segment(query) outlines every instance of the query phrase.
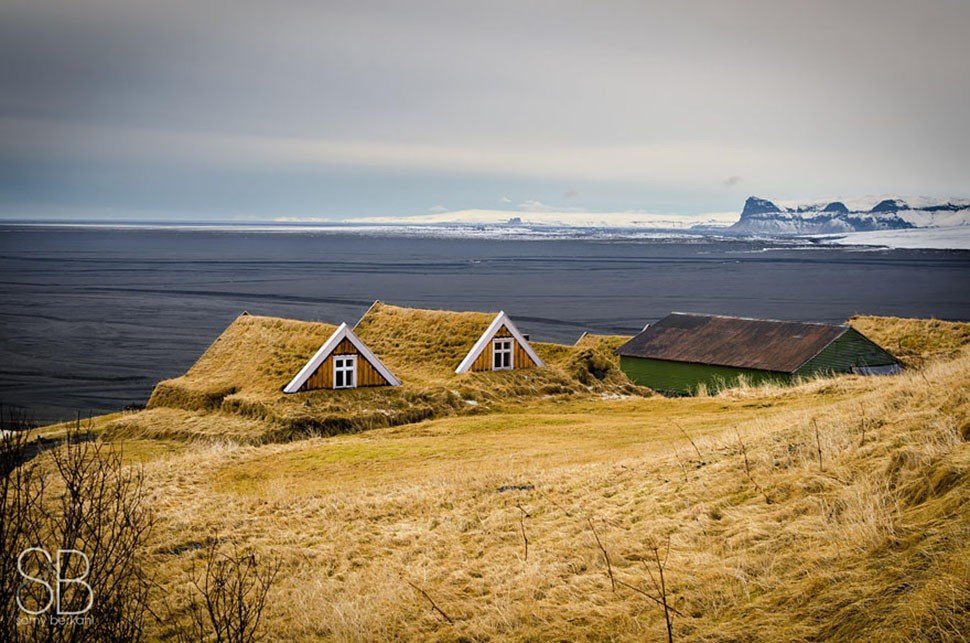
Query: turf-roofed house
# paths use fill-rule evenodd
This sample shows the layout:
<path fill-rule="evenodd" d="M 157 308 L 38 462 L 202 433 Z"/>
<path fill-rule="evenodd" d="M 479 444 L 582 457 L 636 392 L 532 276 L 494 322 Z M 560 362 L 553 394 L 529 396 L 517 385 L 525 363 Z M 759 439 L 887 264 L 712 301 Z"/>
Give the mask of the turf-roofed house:
<path fill-rule="evenodd" d="M 346 323 L 342 323 L 313 356 L 283 389 L 286 394 L 321 389 L 350 389 L 359 387 L 382 386 L 400 386 L 401 382 L 355 334 Z"/>
<path fill-rule="evenodd" d="M 615 351 L 619 356 L 621 368 L 633 382 L 660 392 L 672 394 L 694 394 L 702 390 L 714 391 L 735 385 L 742 379 L 750 384 L 773 383 L 789 384 L 799 378 L 822 374 L 849 373 L 868 375 L 891 374 L 900 371 L 900 364 L 892 355 L 848 325 L 792 322 L 682 313 L 672 313 L 644 330 Z"/>

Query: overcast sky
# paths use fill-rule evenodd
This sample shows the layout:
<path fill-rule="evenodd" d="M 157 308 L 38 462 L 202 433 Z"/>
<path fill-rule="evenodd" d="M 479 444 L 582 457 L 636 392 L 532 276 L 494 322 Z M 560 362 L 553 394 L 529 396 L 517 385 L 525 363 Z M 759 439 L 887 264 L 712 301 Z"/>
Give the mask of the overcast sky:
<path fill-rule="evenodd" d="M 417 2 L 171 2 L 128 0 L 4 0 L 0 6 L 0 217 L 170 218 L 193 219 L 406 215 L 446 209 L 571 209 L 681 213 L 738 210 L 748 194 L 780 199 L 884 193 L 967 196 L 970 189 L 970 1 L 707 2 Z"/>

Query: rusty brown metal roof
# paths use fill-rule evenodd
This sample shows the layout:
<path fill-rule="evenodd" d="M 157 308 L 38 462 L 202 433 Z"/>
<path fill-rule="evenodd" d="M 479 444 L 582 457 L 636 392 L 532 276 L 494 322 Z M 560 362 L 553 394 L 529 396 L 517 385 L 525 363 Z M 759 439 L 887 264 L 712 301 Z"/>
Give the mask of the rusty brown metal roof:
<path fill-rule="evenodd" d="M 767 320 L 685 313 L 672 313 L 649 327 L 616 350 L 616 355 L 791 373 L 848 330 L 848 326 Z"/>

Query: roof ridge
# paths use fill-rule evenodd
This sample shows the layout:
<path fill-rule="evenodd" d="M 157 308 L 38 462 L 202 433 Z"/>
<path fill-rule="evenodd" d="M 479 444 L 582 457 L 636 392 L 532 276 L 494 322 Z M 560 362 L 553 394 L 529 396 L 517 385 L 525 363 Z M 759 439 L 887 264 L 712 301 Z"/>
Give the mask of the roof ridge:
<path fill-rule="evenodd" d="M 244 318 L 255 322 L 262 321 L 279 322 L 299 324 L 313 324 L 329 326 L 336 328 L 339 324 L 324 320 L 314 319 L 300 319 L 292 317 L 281 316 L 260 314 L 254 314 L 246 312 L 237 316 L 232 323 Z"/>
<path fill-rule="evenodd" d="M 726 319 L 735 319 L 749 321 L 756 321 L 778 323 L 798 324 L 840 328 L 850 328 L 849 323 L 844 323 L 836 324 L 832 323 L 808 321 L 788 320 L 783 320 L 771 318 L 760 318 L 729 315 L 673 311 L 666 316 L 675 315 L 680 315 L 698 317 L 714 317 Z"/>
<path fill-rule="evenodd" d="M 500 310 L 496 311 L 466 310 L 457 310 L 441 308 L 426 308 L 420 307 L 400 305 L 377 300 L 382 306 L 391 307 L 406 310 L 435 313 L 462 314 L 475 314 L 487 316 L 493 318 L 504 311 Z"/>

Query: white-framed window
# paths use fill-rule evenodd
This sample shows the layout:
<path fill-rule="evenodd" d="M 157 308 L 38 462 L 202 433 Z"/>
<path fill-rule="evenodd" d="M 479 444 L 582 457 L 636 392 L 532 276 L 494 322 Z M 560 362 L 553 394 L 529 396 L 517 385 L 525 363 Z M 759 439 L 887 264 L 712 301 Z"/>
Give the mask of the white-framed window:
<path fill-rule="evenodd" d="M 342 389 L 355 388 L 357 385 L 357 380 L 356 355 L 335 355 L 333 359 L 333 389 Z"/>
<path fill-rule="evenodd" d="M 514 340 L 511 338 L 498 338 L 493 341 L 493 370 L 508 370 L 513 369 L 514 365 L 513 356 L 513 344 Z"/>

